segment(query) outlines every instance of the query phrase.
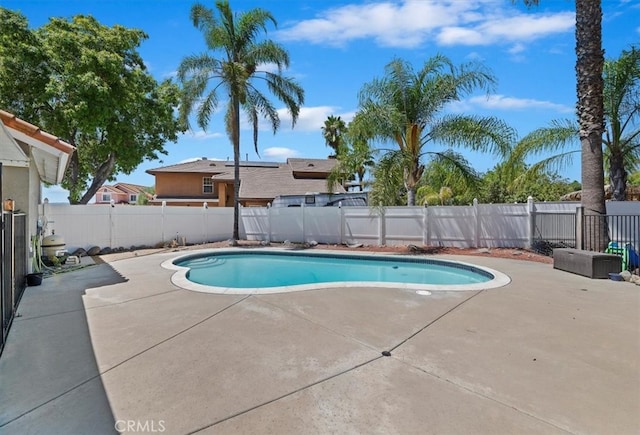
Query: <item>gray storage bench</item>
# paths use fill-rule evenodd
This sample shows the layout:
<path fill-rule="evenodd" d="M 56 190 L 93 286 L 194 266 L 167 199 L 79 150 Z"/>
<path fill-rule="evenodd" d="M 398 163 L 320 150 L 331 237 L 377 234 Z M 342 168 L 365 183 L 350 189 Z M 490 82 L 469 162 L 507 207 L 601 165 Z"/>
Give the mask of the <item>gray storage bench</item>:
<path fill-rule="evenodd" d="M 591 251 L 587 251 L 570 248 L 558 248 L 553 250 L 554 268 L 592 278 L 601 278 L 599 279 L 609 278 L 609 273 L 620 273 L 622 265 L 621 257 L 617 255 Z"/>

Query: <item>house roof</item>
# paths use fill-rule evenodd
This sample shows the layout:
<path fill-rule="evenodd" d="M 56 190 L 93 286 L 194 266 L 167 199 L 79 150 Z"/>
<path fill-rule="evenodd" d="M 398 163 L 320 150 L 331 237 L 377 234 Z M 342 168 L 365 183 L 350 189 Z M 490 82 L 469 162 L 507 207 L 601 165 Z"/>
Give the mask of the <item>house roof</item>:
<path fill-rule="evenodd" d="M 288 159 L 287 162 L 241 162 L 240 169 L 240 199 L 271 199 L 279 195 L 302 194 L 310 192 L 327 192 L 326 176 L 337 163 L 335 159 L 328 160 L 322 159 Z M 200 173 L 211 176 L 215 181 L 223 181 L 232 183 L 234 179 L 234 171 L 233 162 L 205 160 L 196 161 L 148 170 L 147 172 L 153 175 L 160 173 Z M 324 174 L 325 178 L 299 178 L 295 176 L 300 173 Z M 334 191 L 339 192 L 344 192 L 343 186 L 337 185 Z"/>
<path fill-rule="evenodd" d="M 203 159 L 199 160 L 171 165 L 147 170 L 146 172 L 152 175 L 159 173 L 213 173 L 223 171 L 225 170 L 225 161 Z"/>
<path fill-rule="evenodd" d="M 139 185 L 128 183 L 116 183 L 113 187 L 125 193 L 134 194 L 146 193 L 146 189 L 148 189 L 147 187 Z"/>
<path fill-rule="evenodd" d="M 299 173 L 329 173 L 337 163 L 337 159 L 313 159 L 293 158 L 289 158 L 287 162 L 291 167 L 294 172 Z"/>
<path fill-rule="evenodd" d="M 76 148 L 69 144 L 58 137 L 50 134 L 6 111 L 0 110 L 0 120 L 13 139 L 31 147 L 31 157 L 34 161 L 39 173 L 41 180 L 53 184 L 61 183 L 70 158 Z"/>
<path fill-rule="evenodd" d="M 147 187 L 139 185 L 127 183 L 117 183 L 114 185 L 104 185 L 99 188 L 98 193 L 103 193 L 108 192 L 115 195 L 124 195 L 128 196 L 133 194 L 138 195 L 143 195 L 151 199 L 152 195 L 146 191 Z M 97 202 L 105 202 L 98 199 L 97 193 L 94 200 Z"/>
<path fill-rule="evenodd" d="M 295 178 L 290 166 L 286 163 L 282 163 L 276 168 L 240 168 L 240 199 L 271 199 L 279 195 L 297 195 L 312 192 L 327 192 L 327 184 L 326 179 L 301 179 Z M 230 170 L 219 174 L 213 175 L 212 179 L 222 181 L 233 182 L 234 178 L 233 167 Z M 340 186 L 336 186 L 335 191 L 343 192 L 345 190 Z"/>

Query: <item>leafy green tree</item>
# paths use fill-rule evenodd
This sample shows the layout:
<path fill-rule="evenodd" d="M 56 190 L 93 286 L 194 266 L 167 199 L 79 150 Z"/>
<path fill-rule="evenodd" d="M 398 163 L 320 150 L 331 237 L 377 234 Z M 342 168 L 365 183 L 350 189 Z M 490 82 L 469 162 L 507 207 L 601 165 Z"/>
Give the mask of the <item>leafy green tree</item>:
<path fill-rule="evenodd" d="M 197 124 L 204 129 L 208 126 L 212 113 L 219 104 L 219 92 L 227 99 L 225 119 L 227 133 L 233 145 L 234 159 L 234 208 L 233 241 L 236 245 L 239 238 L 239 197 L 240 179 L 239 175 L 240 149 L 240 108 L 244 111 L 252 125 L 254 147 L 258 154 L 258 121 L 261 116 L 269 121 L 275 134 L 280 124 L 277 110 L 265 95 L 264 90 L 268 90 L 286 105 L 295 124 L 304 100 L 304 91 L 292 78 L 283 76 L 283 70 L 289 66 L 289 55 L 283 47 L 269 39 L 257 40 L 262 32 L 266 32 L 268 23 L 277 24 L 271 13 L 258 7 L 243 13 L 233 13 L 228 1 L 218 0 L 215 4 L 217 13 L 199 3 L 193 4 L 190 17 L 195 27 L 202 31 L 208 51 L 204 53 L 185 57 L 178 68 L 178 77 L 184 89 L 180 111 L 181 119 L 186 122 L 190 114 L 197 108 Z M 275 73 L 264 67 L 269 63 L 278 67 Z M 220 57 L 214 57 L 219 51 Z"/>
<path fill-rule="evenodd" d="M 640 113 L 640 52 L 633 46 L 630 51 L 623 51 L 618 59 L 605 62 L 604 67 L 604 100 L 605 118 L 607 123 L 603 140 L 605 147 L 605 158 L 608 162 L 608 173 L 613 192 L 613 200 L 625 200 L 625 194 L 628 170 L 634 170 L 638 168 L 640 163 Z"/>
<path fill-rule="evenodd" d="M 501 203 L 526 202 L 529 196 L 533 197 L 536 201 L 559 201 L 563 195 L 579 189 L 579 183 L 564 179 L 555 173 L 542 173 L 534 178 L 518 177 L 514 179 L 512 175 L 514 170 L 506 161 L 497 165 L 483 176 L 480 191 L 477 197 L 480 203 Z M 525 172 L 527 168 L 523 163 L 516 170 L 520 172 Z"/>
<path fill-rule="evenodd" d="M 364 85 L 360 92 L 360 106 L 358 114 L 373 140 L 395 143 L 399 148 L 395 151 L 389 151 L 387 156 L 396 160 L 395 165 L 401 166 L 408 205 L 415 205 L 415 191 L 424 171 L 423 159 L 426 154 L 437 155 L 442 153 L 427 150 L 427 145 L 437 143 L 479 151 L 506 153 L 514 135 L 513 131 L 497 118 L 442 114 L 446 105 L 461 98 L 478 88 L 489 90 L 495 82 L 494 77 L 480 65 L 473 62 L 456 67 L 446 56 L 439 55 L 429 59 L 418 72 L 407 62 L 397 59 L 388 64 L 385 69 L 385 76 Z M 377 186 L 384 180 L 378 180 Z"/>
<path fill-rule="evenodd" d="M 322 128 L 321 128 L 323 136 L 327 145 L 333 149 L 334 155 L 329 157 L 339 157 L 343 151 L 344 146 L 343 141 L 343 137 L 346 133 L 348 131 L 347 126 L 340 116 L 335 116 L 331 115 L 326 119 Z"/>
<path fill-rule="evenodd" d="M 369 193 L 369 204 L 374 207 L 407 205 L 407 192 L 403 177 L 402 154 L 400 150 L 392 150 L 383 155 L 376 164 L 373 170 L 373 180 L 371 184 L 371 190 Z"/>
<path fill-rule="evenodd" d="M 355 117 L 343 131 L 340 148 L 342 150 L 337 156 L 337 164 L 327 178 L 329 191 L 333 190 L 335 184 L 339 183 L 348 189 L 348 182 L 357 179 L 359 191 L 364 191 L 364 181 L 366 173 L 374 167 L 376 150 L 372 149 L 367 139 L 368 135 L 361 130 L 358 117 Z"/>
<path fill-rule="evenodd" d="M 153 187 L 147 187 L 143 189 L 144 193 L 139 194 L 137 198 L 136 204 L 139 205 L 148 205 L 149 200 L 149 196 L 153 196 L 155 193 L 155 188 Z"/>
<path fill-rule="evenodd" d="M 183 130 L 172 110 L 179 102 L 179 88 L 169 81 L 158 84 L 147 71 L 136 49 L 147 36 L 141 30 L 127 29 L 121 26 L 105 27 L 90 16 L 77 15 L 70 20 L 53 18 L 41 28 L 30 31 L 25 28 L 26 21 L 20 14 L 1 9 L 3 25 L 0 31 L 0 105 L 14 111 L 19 116 L 64 139 L 76 147 L 62 184 L 70 193 L 69 199 L 71 203 L 87 204 L 106 180 L 113 180 L 117 173 L 130 173 L 144 160 L 158 159 L 158 154 L 165 154 L 164 145 L 167 141 L 176 141 L 178 132 Z M 19 49 L 14 52 L 12 38 L 19 35 L 23 38 L 18 42 Z"/>
<path fill-rule="evenodd" d="M 49 74 L 45 55 L 34 32 L 29 29 L 27 20 L 23 15 L 0 7 L 0 104 L 2 108 L 25 119 L 36 119 L 37 109 L 39 105 L 40 93 L 36 91 L 45 89 Z"/>
<path fill-rule="evenodd" d="M 606 123 L 604 136 L 602 138 L 605 159 L 608 163 L 607 173 L 612 190 L 613 200 L 624 200 L 626 196 L 627 173 L 637 169 L 640 162 L 640 100 L 640 52 L 635 47 L 628 51 L 623 51 L 619 59 L 606 61 L 604 67 L 604 109 Z M 546 171 L 561 171 L 572 163 L 574 157 L 582 151 L 576 146 L 579 138 L 579 125 L 569 120 L 552 121 L 551 126 L 534 130 L 522 140 L 515 152 L 522 157 L 548 152 L 554 153 L 530 167 L 530 177 L 535 177 Z"/>
<path fill-rule="evenodd" d="M 449 203 L 458 205 L 471 203 L 477 196 L 482 183 L 481 176 L 461 154 L 449 150 L 434 156 L 426 165 L 424 173 L 416 193 L 418 205 L 426 202 L 431 205 Z"/>

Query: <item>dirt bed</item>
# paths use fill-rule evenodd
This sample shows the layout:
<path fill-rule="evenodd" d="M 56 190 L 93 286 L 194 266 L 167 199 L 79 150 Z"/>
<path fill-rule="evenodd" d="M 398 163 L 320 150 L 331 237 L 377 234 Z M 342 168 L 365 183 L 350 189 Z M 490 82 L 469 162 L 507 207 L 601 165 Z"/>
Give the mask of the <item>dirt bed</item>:
<path fill-rule="evenodd" d="M 527 250 L 514 248 L 461 248 L 431 247 L 411 245 L 389 246 L 378 246 L 357 244 L 353 245 L 319 244 L 313 246 L 306 244 L 289 244 L 275 243 L 270 246 L 286 246 L 292 249 L 342 250 L 353 252 L 380 252 L 410 255 L 433 255 L 438 254 L 459 255 L 478 256 L 513 259 L 527 261 L 531 261 L 550 264 L 553 263 L 553 259 L 549 257 Z M 224 241 L 189 247 L 185 247 L 188 249 L 230 247 L 230 241 Z M 239 247 L 254 247 L 261 246 L 260 242 L 239 241 Z"/>

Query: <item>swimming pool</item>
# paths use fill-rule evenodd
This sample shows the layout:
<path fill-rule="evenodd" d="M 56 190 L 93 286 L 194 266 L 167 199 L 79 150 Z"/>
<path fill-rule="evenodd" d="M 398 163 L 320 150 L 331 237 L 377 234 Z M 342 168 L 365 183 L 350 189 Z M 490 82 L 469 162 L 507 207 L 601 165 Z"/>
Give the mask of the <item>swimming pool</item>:
<path fill-rule="evenodd" d="M 313 252 L 306 251 L 302 252 L 267 249 L 237 249 L 209 250 L 164 261 L 163 267 L 176 270 L 171 282 L 180 287 L 201 292 L 243 294 L 288 292 L 333 287 L 384 287 L 423 290 L 474 290 L 500 287 L 510 282 L 509 277 L 497 271 L 466 263 L 420 257 L 373 254 L 352 254 L 335 251 Z"/>

